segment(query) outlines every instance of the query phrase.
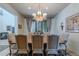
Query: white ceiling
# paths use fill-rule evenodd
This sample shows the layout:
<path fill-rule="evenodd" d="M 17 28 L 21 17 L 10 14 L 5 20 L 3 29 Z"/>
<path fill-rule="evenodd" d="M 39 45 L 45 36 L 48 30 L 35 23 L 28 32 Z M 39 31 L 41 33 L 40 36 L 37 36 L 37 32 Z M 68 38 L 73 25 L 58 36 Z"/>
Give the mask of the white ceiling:
<path fill-rule="evenodd" d="M 28 15 L 33 15 L 31 14 L 37 12 L 37 11 L 39 8 L 39 3 L 10 3 L 10 4 L 12 7 L 23 15 L 25 16 Z M 70 4 L 68 3 L 40 3 L 40 8 L 42 12 L 46 12 L 48 16 L 53 17 L 56 15 L 63 9 L 68 5 Z M 31 7 L 31 9 L 28 9 L 28 7 Z M 48 9 L 45 8 L 48 7 Z"/>

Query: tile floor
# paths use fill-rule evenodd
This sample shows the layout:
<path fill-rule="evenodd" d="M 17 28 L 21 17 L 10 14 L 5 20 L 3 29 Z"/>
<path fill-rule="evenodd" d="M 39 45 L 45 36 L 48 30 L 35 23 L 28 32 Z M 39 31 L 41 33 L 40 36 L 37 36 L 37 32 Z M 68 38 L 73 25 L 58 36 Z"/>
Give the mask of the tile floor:
<path fill-rule="evenodd" d="M 0 56 L 6 56 L 9 52 L 9 48 L 5 49 L 4 50 L 0 52 Z M 8 43 L 8 39 L 2 39 L 4 40 L 0 40 L 0 45 L 10 45 Z"/>
<path fill-rule="evenodd" d="M 6 49 L 1 52 L 0 51 L 0 56 L 10 56 L 8 55 L 9 53 L 9 48 Z M 0 45 L 9 45 L 8 42 L 8 40 L 6 39 L 4 40 L 0 40 Z M 72 56 L 75 54 L 71 53 Z"/>
<path fill-rule="evenodd" d="M 0 45 L 10 45 L 8 43 L 8 39 L 3 39 L 5 40 L 0 40 Z"/>

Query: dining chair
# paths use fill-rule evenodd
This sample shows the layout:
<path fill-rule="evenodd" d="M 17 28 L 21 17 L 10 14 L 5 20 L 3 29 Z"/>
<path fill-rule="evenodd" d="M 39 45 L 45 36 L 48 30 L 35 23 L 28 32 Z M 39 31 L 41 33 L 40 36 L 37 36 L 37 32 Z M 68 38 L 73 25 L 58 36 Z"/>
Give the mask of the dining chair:
<path fill-rule="evenodd" d="M 69 33 L 62 33 L 64 34 L 60 35 L 60 39 L 58 40 L 60 40 L 59 45 L 59 49 L 62 56 L 63 55 L 67 55 L 68 54 L 67 51 L 67 44 L 69 36 Z M 63 51 L 65 53 L 61 53 Z"/>
<path fill-rule="evenodd" d="M 9 47 L 10 54 L 9 52 L 10 57 L 14 52 L 15 49 L 16 51 L 16 44 L 15 35 L 12 33 L 8 33 L 8 37 Z"/>
<path fill-rule="evenodd" d="M 39 35 L 33 35 L 32 38 L 32 45 L 33 55 L 39 55 L 37 54 L 42 55 L 43 55 L 43 36 Z"/>
<path fill-rule="evenodd" d="M 48 35 L 48 39 L 47 48 L 47 54 L 50 55 L 58 55 L 58 47 L 59 43 L 58 45 L 59 37 L 58 35 Z"/>
<path fill-rule="evenodd" d="M 23 55 L 28 55 L 28 49 L 27 36 L 25 35 L 17 35 L 15 36 L 16 40 L 17 50 L 18 55 L 20 55 L 25 54 Z"/>

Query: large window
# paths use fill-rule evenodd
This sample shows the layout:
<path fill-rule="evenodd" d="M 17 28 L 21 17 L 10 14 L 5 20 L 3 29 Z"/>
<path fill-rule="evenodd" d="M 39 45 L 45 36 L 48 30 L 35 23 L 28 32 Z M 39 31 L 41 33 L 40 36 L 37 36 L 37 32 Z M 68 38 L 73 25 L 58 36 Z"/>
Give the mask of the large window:
<path fill-rule="evenodd" d="M 48 30 L 47 23 L 46 19 L 45 21 L 32 21 L 31 32 L 47 32 Z"/>
<path fill-rule="evenodd" d="M 16 16 L 12 14 L 6 10 L 2 8 L 0 8 L 0 32 L 9 32 L 9 31 L 14 33 L 15 32 L 16 24 Z"/>

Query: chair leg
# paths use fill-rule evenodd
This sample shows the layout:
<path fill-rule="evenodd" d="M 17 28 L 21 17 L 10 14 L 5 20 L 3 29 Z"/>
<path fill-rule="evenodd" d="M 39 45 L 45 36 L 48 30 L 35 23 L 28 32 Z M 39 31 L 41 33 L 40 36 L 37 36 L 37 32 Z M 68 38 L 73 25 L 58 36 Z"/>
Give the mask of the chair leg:
<path fill-rule="evenodd" d="M 67 47 L 65 42 L 65 57 L 67 54 Z"/>
<path fill-rule="evenodd" d="M 29 50 L 31 51 L 27 54 L 30 56 L 32 56 L 32 50 Z"/>
<path fill-rule="evenodd" d="M 11 57 L 11 46 L 9 46 L 10 53 L 9 54 Z"/>
<path fill-rule="evenodd" d="M 43 50 L 43 55 L 46 56 L 48 55 L 46 50 Z"/>
<path fill-rule="evenodd" d="M 10 51 L 9 55 L 11 56 L 11 48 Z"/>
<path fill-rule="evenodd" d="M 18 52 L 20 50 L 17 50 L 16 54 L 19 55 Z"/>

